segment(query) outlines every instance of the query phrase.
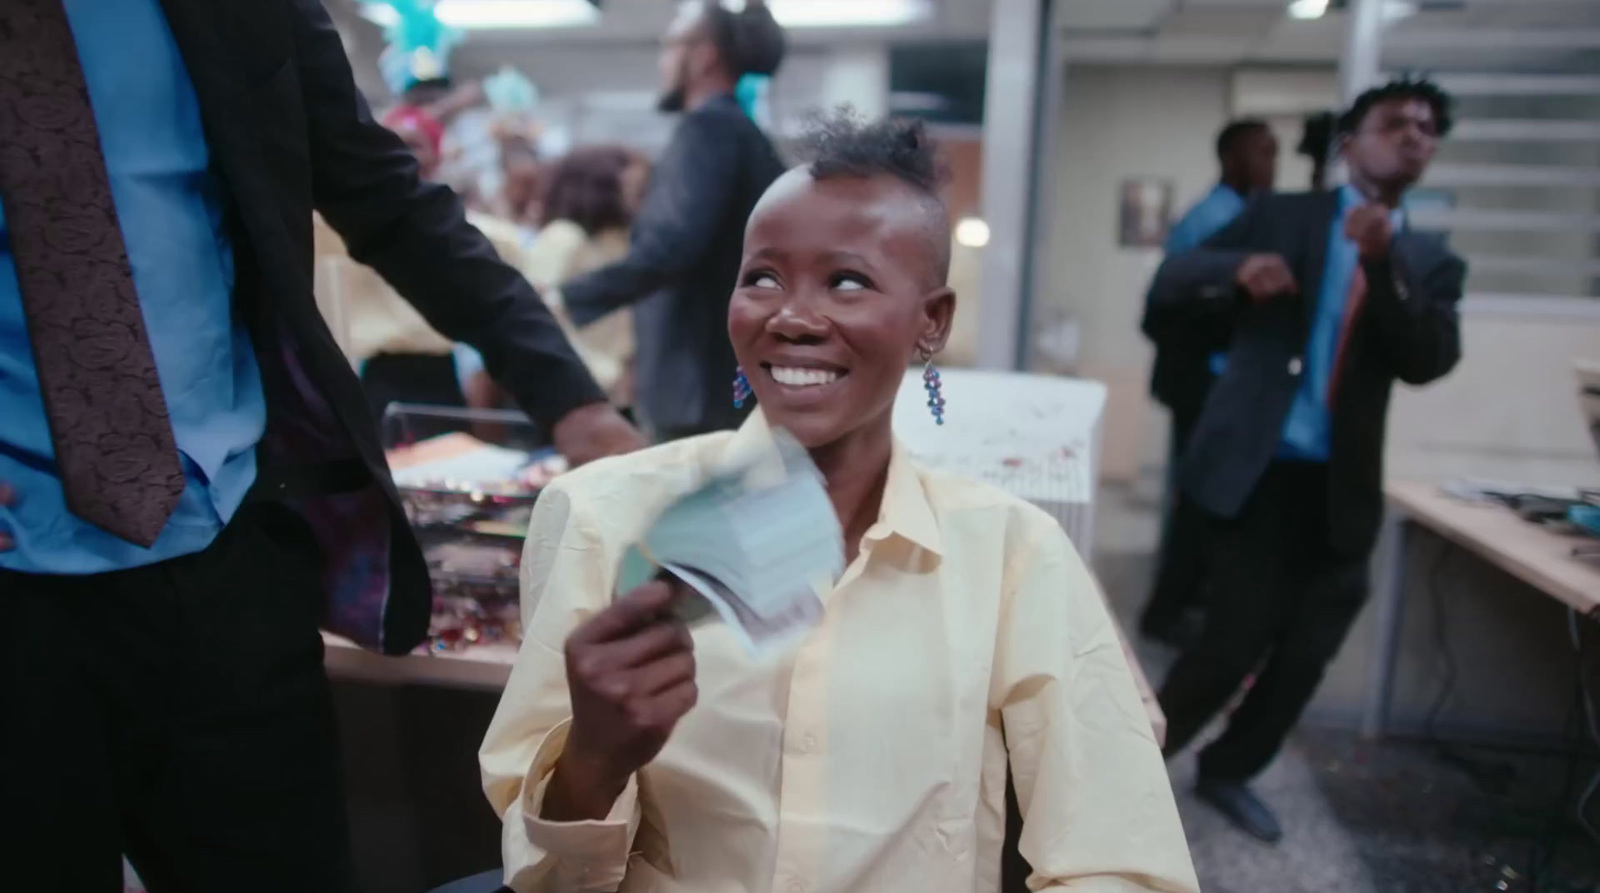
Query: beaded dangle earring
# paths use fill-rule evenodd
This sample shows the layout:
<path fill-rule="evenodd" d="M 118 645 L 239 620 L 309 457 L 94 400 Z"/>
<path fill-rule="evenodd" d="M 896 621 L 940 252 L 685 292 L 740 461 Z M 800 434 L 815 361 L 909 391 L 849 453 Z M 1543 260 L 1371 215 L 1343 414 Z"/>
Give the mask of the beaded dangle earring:
<path fill-rule="evenodd" d="M 744 404 L 754 394 L 742 367 L 737 367 L 736 374 L 733 384 L 733 404 L 736 409 L 742 409 Z"/>
<path fill-rule="evenodd" d="M 925 389 L 928 395 L 928 406 L 937 424 L 941 426 L 945 423 L 944 416 L 945 399 L 942 394 L 942 388 L 939 371 L 934 365 L 932 352 L 922 348 L 921 353 L 925 363 L 923 378 Z"/>

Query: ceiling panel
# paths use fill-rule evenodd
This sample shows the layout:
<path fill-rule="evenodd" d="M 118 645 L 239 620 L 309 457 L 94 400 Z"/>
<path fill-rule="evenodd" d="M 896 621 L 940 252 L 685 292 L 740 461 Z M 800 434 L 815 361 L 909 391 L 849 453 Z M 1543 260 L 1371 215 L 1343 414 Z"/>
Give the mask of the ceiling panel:
<path fill-rule="evenodd" d="M 1065 0 L 1065 4 L 1059 15 L 1060 28 L 1067 31 L 1135 31 L 1154 28 L 1162 17 L 1174 6 L 1174 0 Z"/>

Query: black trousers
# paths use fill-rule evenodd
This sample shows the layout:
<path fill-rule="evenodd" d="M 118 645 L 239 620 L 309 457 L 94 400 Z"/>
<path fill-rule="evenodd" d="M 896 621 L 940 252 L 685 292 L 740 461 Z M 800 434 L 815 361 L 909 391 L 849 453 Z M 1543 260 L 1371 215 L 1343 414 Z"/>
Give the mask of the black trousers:
<path fill-rule="evenodd" d="M 1320 464 L 1276 462 L 1267 469 L 1239 518 L 1229 521 L 1212 519 L 1208 533 L 1210 581 L 1207 624 L 1199 644 L 1182 655 L 1167 676 L 1158 698 L 1168 721 L 1167 754 L 1182 750 L 1237 692 L 1248 676 L 1260 668 L 1252 687 L 1228 721 L 1226 732 L 1200 752 L 1200 775 L 1216 780 L 1243 781 L 1269 765 L 1318 687 L 1326 667 L 1338 651 L 1367 594 L 1367 556 L 1338 555 L 1327 544 L 1327 470 Z"/>
<path fill-rule="evenodd" d="M 1201 606 L 1205 580 L 1205 538 L 1209 525 L 1208 516 L 1183 494 L 1176 481 L 1176 470 L 1196 418 L 1197 413 L 1181 414 L 1174 412 L 1164 497 L 1164 515 L 1157 570 L 1151 594 L 1141 618 L 1140 628 L 1148 633 L 1172 626 L 1187 609 Z"/>
<path fill-rule="evenodd" d="M 306 522 L 280 504 L 247 503 L 210 549 L 194 555 L 128 571 L 76 577 L 0 573 L 0 606 L 11 632 L 0 666 L 0 808 L 10 830 L 0 837 L 0 886 L 30 893 L 115 893 L 121 889 L 121 856 L 126 854 L 152 893 L 343 891 L 354 890 L 333 711 L 322 663 L 320 558 Z"/>

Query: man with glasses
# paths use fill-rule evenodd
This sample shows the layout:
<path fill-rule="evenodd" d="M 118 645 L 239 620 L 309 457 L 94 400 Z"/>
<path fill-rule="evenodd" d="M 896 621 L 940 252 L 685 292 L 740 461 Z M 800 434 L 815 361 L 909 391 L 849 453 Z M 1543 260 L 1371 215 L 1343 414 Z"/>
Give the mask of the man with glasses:
<path fill-rule="evenodd" d="M 1199 794 L 1240 828 L 1269 843 L 1282 836 L 1278 821 L 1245 784 L 1270 763 L 1313 694 L 1367 595 L 1367 565 L 1382 514 L 1381 466 L 1387 406 L 1393 381 L 1422 385 L 1448 373 L 1460 358 L 1458 314 L 1466 265 L 1438 240 L 1410 231 L 1400 207 L 1404 192 L 1420 179 L 1451 124 L 1449 96 L 1428 81 L 1398 80 L 1362 93 L 1339 121 L 1339 147 L 1350 170 L 1350 182 L 1330 192 L 1265 196 L 1197 250 L 1167 258 L 1154 279 L 1143 327 L 1158 344 L 1188 338 L 1197 350 L 1222 352 L 1226 359 L 1181 460 L 1178 484 L 1209 517 L 1210 604 L 1206 630 L 1172 668 L 1158 698 L 1169 722 L 1167 755 L 1182 751 L 1255 672 L 1255 679 L 1222 736 L 1201 750 Z"/>

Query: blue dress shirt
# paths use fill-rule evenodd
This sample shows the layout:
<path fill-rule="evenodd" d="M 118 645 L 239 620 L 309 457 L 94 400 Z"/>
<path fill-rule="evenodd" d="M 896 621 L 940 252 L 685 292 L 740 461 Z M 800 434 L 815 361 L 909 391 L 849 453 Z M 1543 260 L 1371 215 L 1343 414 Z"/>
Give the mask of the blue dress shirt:
<path fill-rule="evenodd" d="M 127 569 L 206 549 L 234 513 L 256 478 L 255 447 L 265 430 L 266 408 L 257 364 L 247 331 L 232 318 L 233 256 L 224 228 L 219 184 L 213 177 L 195 92 L 158 0 L 63 0 L 85 77 L 135 284 L 188 483 L 179 504 L 157 542 L 145 550 L 77 519 L 66 508 L 27 330 L 4 214 L 0 209 L 0 420 L 0 477 L 18 490 L 14 506 L 0 508 L 0 526 L 15 539 L 16 549 L 0 553 L 0 568 L 30 573 L 81 574 Z"/>
<path fill-rule="evenodd" d="M 1330 454 L 1332 420 L 1327 397 L 1340 334 L 1343 327 L 1349 292 L 1359 263 L 1359 253 L 1356 244 L 1344 236 L 1344 218 L 1350 211 L 1364 203 L 1365 199 L 1357 189 L 1347 184 L 1341 188 L 1338 210 L 1330 231 L 1323 277 L 1315 297 L 1316 303 L 1309 337 L 1305 347 L 1301 381 L 1284 426 L 1278 454 L 1282 458 L 1300 461 L 1325 462 Z M 1404 213 L 1397 208 L 1390 217 L 1397 233 L 1403 227 Z"/>
<path fill-rule="evenodd" d="M 1192 250 L 1233 221 L 1247 206 L 1247 199 L 1225 184 L 1219 183 L 1190 209 L 1172 228 L 1164 245 L 1164 251 L 1170 255 Z"/>
<path fill-rule="evenodd" d="M 1225 184 L 1219 183 L 1204 197 L 1191 208 L 1170 231 L 1163 250 L 1169 255 L 1182 253 L 1196 248 L 1231 223 L 1244 211 L 1248 203 L 1246 198 Z M 1210 355 L 1209 366 L 1213 375 L 1220 376 L 1226 366 L 1226 353 L 1220 352 Z"/>

